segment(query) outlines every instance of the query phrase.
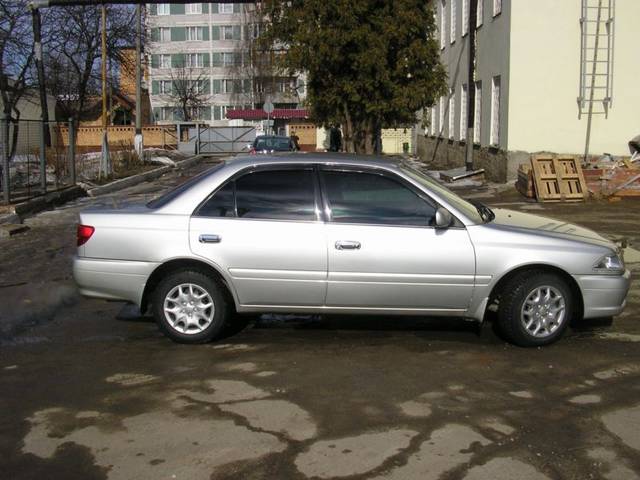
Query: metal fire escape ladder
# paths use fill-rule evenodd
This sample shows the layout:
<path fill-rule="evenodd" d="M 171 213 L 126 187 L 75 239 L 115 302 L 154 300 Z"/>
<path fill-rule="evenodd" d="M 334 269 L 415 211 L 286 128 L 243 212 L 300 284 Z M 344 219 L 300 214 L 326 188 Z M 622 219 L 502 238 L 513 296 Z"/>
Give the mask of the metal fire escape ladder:
<path fill-rule="evenodd" d="M 615 0 L 582 0 L 582 12 L 580 20 L 581 32 L 580 85 L 578 100 L 579 112 L 579 118 L 586 114 L 591 122 L 592 115 L 603 115 L 607 117 L 612 104 L 613 70 Z"/>

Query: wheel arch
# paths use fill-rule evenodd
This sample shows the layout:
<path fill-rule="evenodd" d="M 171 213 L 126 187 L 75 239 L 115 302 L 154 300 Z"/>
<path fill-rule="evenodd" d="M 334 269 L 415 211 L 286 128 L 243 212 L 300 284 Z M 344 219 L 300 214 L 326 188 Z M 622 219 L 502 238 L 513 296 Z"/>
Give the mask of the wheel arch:
<path fill-rule="evenodd" d="M 144 288 L 140 304 L 140 309 L 143 314 L 148 310 L 150 297 L 157 286 L 163 278 L 172 273 L 181 270 L 190 269 L 199 271 L 215 279 L 223 288 L 225 294 L 232 305 L 236 306 L 237 304 L 235 292 L 229 282 L 218 268 L 205 261 L 192 258 L 174 258 L 163 263 L 157 267 L 148 278 Z"/>
<path fill-rule="evenodd" d="M 492 288 L 487 305 L 487 307 L 495 302 L 504 288 L 512 279 L 521 274 L 528 271 L 542 272 L 556 274 L 566 282 L 570 289 L 572 296 L 575 301 L 575 312 L 574 310 L 575 319 L 582 319 L 584 311 L 584 300 L 582 292 L 576 280 L 566 271 L 559 267 L 547 264 L 528 264 L 521 265 L 509 271 L 499 278 Z M 488 310 L 485 309 L 485 316 Z"/>

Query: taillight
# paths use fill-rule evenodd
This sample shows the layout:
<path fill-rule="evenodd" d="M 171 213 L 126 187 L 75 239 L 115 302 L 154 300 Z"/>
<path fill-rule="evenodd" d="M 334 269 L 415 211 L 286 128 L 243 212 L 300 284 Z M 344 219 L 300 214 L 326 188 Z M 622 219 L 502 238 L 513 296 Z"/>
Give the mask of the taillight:
<path fill-rule="evenodd" d="M 256 155 L 257 152 L 256 151 L 254 148 L 251 148 L 249 151 L 249 155 Z"/>
<path fill-rule="evenodd" d="M 83 245 L 90 239 L 94 232 L 95 228 L 91 226 L 84 225 L 78 224 L 77 227 L 77 246 Z"/>

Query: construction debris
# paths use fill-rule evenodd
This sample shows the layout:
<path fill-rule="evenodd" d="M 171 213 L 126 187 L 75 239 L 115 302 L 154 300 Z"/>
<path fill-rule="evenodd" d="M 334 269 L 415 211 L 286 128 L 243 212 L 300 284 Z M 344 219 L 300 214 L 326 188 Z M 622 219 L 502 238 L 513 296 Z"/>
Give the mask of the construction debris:
<path fill-rule="evenodd" d="M 532 155 L 531 160 L 535 190 L 538 201 L 543 202 L 574 201 L 583 201 L 586 199 L 587 189 L 585 181 L 579 161 L 574 157 L 543 154 Z"/>

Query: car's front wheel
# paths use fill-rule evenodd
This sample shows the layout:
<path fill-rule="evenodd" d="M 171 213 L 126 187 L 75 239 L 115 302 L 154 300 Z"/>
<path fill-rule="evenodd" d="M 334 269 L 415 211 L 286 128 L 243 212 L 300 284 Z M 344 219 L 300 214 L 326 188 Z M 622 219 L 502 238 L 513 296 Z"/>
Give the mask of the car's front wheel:
<path fill-rule="evenodd" d="M 527 347 L 547 345 L 556 341 L 562 336 L 569 324 L 574 307 L 573 295 L 565 280 L 553 273 L 541 271 L 527 271 L 516 276 L 505 284 L 501 294 L 498 311 L 498 322 L 500 330 L 509 341 L 517 345 Z"/>
<path fill-rule="evenodd" d="M 213 279 L 199 271 L 183 270 L 169 275 L 161 281 L 155 290 L 153 304 L 154 316 L 162 332 L 174 341 L 181 343 L 204 343 L 212 340 L 219 336 L 228 318 L 228 304 L 220 286 Z"/>

